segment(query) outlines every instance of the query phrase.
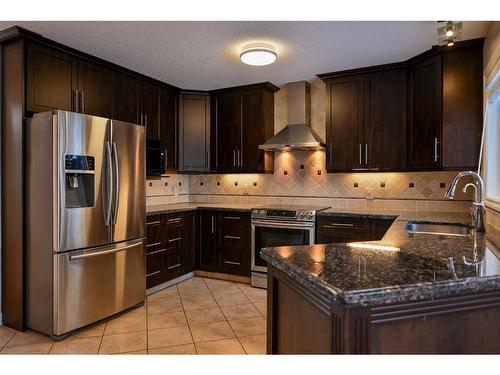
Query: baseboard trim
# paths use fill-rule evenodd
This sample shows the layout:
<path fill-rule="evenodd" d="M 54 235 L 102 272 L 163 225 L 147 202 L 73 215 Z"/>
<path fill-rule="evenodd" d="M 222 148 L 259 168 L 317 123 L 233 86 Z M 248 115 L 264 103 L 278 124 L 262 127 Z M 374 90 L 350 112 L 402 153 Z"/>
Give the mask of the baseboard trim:
<path fill-rule="evenodd" d="M 146 290 L 146 295 L 149 295 L 177 284 L 181 282 L 191 278 L 194 276 L 194 272 L 191 272 L 173 279 L 161 284 L 155 286 L 151 288 Z"/>

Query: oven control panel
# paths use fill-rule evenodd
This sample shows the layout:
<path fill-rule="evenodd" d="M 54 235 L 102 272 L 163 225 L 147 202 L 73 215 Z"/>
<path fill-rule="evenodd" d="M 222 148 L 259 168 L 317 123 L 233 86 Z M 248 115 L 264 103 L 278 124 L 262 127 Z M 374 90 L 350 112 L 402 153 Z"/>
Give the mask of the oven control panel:
<path fill-rule="evenodd" d="M 316 212 L 313 210 L 309 211 L 303 210 L 292 210 L 270 209 L 252 209 L 251 214 L 252 218 L 259 219 L 273 220 L 280 221 L 315 221 L 315 216 Z"/>

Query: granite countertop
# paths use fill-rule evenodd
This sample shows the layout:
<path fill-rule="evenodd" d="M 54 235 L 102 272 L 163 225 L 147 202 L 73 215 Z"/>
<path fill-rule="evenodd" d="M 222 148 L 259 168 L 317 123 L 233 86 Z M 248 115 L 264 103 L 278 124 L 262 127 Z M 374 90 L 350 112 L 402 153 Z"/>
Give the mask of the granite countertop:
<path fill-rule="evenodd" d="M 500 290 L 500 232 L 491 227 L 487 227 L 487 234 L 472 234 L 467 237 L 440 236 L 433 234 L 410 234 L 404 230 L 408 220 L 439 222 L 470 223 L 470 219 L 466 213 L 420 213 L 405 211 L 390 211 L 375 214 L 330 209 L 321 213 L 323 215 L 346 215 L 382 217 L 397 217 L 382 240 L 358 243 L 266 248 L 261 251 L 262 257 L 272 265 L 308 288 L 325 297 L 352 306 L 371 306 L 421 300 L 435 299 L 488 291 Z M 466 265 L 463 259 L 464 255 L 468 263 L 475 259 L 483 262 L 481 267 Z M 450 269 L 449 258 L 453 259 L 455 273 Z"/>
<path fill-rule="evenodd" d="M 246 212 L 250 212 L 251 209 L 255 207 L 255 204 L 251 205 L 252 204 L 225 203 L 180 203 L 176 204 L 169 204 L 146 206 L 146 215 L 149 216 L 161 214 L 166 214 L 176 212 L 189 211 L 199 209 L 221 210 L 225 210 Z"/>

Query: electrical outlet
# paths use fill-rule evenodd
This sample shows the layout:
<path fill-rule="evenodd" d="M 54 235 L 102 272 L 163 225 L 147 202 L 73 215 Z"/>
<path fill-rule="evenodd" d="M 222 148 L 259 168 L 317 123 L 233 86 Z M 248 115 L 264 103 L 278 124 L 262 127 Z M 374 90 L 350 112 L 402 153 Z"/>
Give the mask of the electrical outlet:
<path fill-rule="evenodd" d="M 366 188 L 365 192 L 365 196 L 367 200 L 373 200 L 373 188 L 369 187 L 367 188 Z"/>
<path fill-rule="evenodd" d="M 244 195 L 248 195 L 249 193 L 249 185 L 248 183 L 244 183 L 243 186 L 243 193 Z"/>

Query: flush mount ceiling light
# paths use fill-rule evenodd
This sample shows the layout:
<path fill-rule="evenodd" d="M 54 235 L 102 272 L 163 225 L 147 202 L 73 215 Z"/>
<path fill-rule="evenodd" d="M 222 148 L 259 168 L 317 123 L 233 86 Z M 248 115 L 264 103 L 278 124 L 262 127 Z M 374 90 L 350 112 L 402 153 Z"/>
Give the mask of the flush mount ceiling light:
<path fill-rule="evenodd" d="M 277 59 L 277 55 L 272 45 L 264 43 L 253 43 L 247 45 L 243 47 L 240 57 L 241 61 L 246 64 L 256 66 L 261 66 L 268 65 L 274 63 Z"/>

